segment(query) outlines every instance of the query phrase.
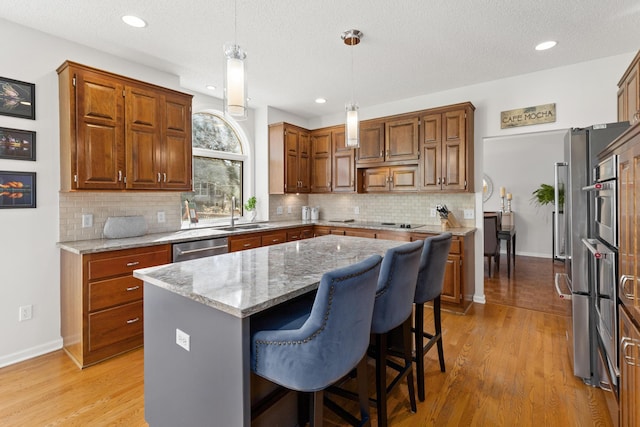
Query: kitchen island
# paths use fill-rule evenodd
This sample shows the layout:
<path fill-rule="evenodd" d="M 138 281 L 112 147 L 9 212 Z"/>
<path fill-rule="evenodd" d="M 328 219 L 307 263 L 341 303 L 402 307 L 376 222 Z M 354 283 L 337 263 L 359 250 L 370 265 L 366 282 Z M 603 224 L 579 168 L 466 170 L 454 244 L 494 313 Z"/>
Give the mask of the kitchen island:
<path fill-rule="evenodd" d="M 355 263 L 375 254 L 384 255 L 385 251 L 402 243 L 396 241 L 331 235 L 292 242 L 133 271 L 134 277 L 144 280 L 145 417 L 150 426 L 251 426 L 250 328 L 252 320 L 262 312 L 286 308 L 286 302 L 315 290 L 324 272 Z"/>

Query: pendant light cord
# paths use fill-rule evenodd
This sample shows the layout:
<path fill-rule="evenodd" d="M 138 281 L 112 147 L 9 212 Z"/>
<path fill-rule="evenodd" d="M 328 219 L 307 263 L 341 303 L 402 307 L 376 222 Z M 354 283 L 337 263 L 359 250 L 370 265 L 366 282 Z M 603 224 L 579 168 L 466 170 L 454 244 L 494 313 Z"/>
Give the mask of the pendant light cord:
<path fill-rule="evenodd" d="M 237 0 L 234 0 L 234 44 L 237 45 Z"/>
<path fill-rule="evenodd" d="M 353 48 L 353 44 L 350 48 L 351 52 L 351 77 L 352 83 L 351 81 L 352 95 L 351 99 L 352 97 L 351 103 L 353 104 L 355 103 L 355 99 L 354 92 L 355 94 L 354 83 L 354 61 Z"/>

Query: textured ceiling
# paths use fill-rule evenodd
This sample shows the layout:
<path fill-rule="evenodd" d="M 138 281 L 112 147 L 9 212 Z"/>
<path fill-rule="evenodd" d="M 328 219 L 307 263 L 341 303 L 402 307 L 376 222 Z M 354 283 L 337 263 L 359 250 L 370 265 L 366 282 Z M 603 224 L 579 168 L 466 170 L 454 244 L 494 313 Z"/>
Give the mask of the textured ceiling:
<path fill-rule="evenodd" d="M 249 94 L 252 106 L 270 105 L 308 118 L 341 112 L 353 91 L 360 108 L 462 86 L 638 50 L 640 37 L 640 3 L 636 0 L 503 0 L 449 0 L 445 1 L 407 0 L 237 0 L 237 41 L 248 53 Z M 182 86 L 188 89 L 222 97 L 222 44 L 234 40 L 234 0 L 1 0 L 0 17 L 30 27 L 180 76 Z M 346 47 L 339 34 L 352 27 L 365 33 L 362 41 L 357 47 Z M 123 14 L 136 14 L 148 22 L 148 28 L 138 30 L 127 26 L 119 19 Z M 558 40 L 558 46 L 550 51 L 538 52 L 533 49 L 536 44 L 549 39 Z M 351 54 L 355 71 L 355 86 L 351 86 Z M 314 99 L 321 96 L 329 101 L 323 105 L 314 104 Z M 207 83 L 219 87 L 214 93 L 204 89 Z"/>

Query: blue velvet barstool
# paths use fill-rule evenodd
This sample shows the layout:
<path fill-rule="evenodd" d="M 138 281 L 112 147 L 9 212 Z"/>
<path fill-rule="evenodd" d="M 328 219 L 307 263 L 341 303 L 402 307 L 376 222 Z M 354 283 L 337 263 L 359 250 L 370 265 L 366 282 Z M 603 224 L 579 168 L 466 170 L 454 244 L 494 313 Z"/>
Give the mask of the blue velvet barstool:
<path fill-rule="evenodd" d="M 251 347 L 251 369 L 258 375 L 288 389 L 313 394 L 311 405 L 311 426 L 321 426 L 323 417 L 323 401 L 330 401 L 323 395 L 326 388 L 357 368 L 360 420 L 352 416 L 348 418 L 345 412 L 339 413 L 354 425 L 370 426 L 366 373 L 366 353 L 368 346 L 376 289 L 381 263 L 381 256 L 375 255 L 361 262 L 326 273 L 322 277 L 317 293 L 310 307 L 299 304 L 291 310 L 279 310 L 261 317 L 252 328 Z M 333 411 L 338 406 L 334 404 L 329 406 Z"/>
<path fill-rule="evenodd" d="M 422 240 L 402 245 L 388 250 L 383 258 L 376 293 L 371 332 L 375 342 L 374 355 L 376 363 L 376 402 L 378 422 L 379 427 L 387 427 L 387 394 L 406 376 L 412 413 L 417 411 L 416 405 L 413 378 L 411 342 L 411 318 L 417 278 L 423 245 Z M 401 325 L 402 329 L 402 341 L 404 365 L 400 365 L 388 359 L 388 333 Z M 392 367 L 399 373 L 388 387 L 386 380 L 386 366 Z"/>
<path fill-rule="evenodd" d="M 424 356 L 433 345 L 437 343 L 438 353 L 441 372 L 445 372 L 445 367 L 441 327 L 440 298 L 443 288 L 444 278 L 447 260 L 452 240 L 452 235 L 449 231 L 440 235 L 427 238 L 424 242 L 414 299 L 415 309 L 415 318 L 413 331 L 415 340 L 415 355 L 418 395 L 420 401 L 425 401 L 424 370 Z M 435 334 L 424 332 L 424 304 L 433 300 Z M 424 338 L 429 339 L 424 345 Z"/>

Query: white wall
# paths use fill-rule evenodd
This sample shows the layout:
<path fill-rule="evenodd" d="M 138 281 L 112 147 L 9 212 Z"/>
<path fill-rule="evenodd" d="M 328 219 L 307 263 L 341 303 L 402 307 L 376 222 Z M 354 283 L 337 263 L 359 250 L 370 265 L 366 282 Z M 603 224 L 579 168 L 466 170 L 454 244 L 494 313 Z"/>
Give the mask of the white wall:
<path fill-rule="evenodd" d="M 58 80 L 56 70 L 66 59 L 173 89 L 190 92 L 179 87 L 179 77 L 137 64 L 70 42 L 47 35 L 0 19 L 0 50 L 5 58 L 15 58 L 2 62 L 1 76 L 36 84 L 36 120 L 30 120 L 0 116 L 0 127 L 37 131 L 36 162 L 0 159 L 0 170 L 17 171 L 35 171 L 37 175 L 37 209 L 1 209 L 0 215 L 0 367 L 12 363 L 60 348 L 62 344 L 60 333 L 59 253 L 56 244 L 59 238 L 59 207 L 58 203 L 60 154 L 59 147 Z M 194 110 L 207 108 L 220 109 L 220 100 L 196 93 L 193 104 Z M 18 323 L 18 308 L 23 305 L 33 305 L 33 320 Z M 254 122 L 250 120 L 239 124 L 250 142 L 254 140 Z"/>
<path fill-rule="evenodd" d="M 0 19 L 0 50 L 5 58 L 20 58 L 14 61 L 3 61 L 1 76 L 36 83 L 36 121 L 0 116 L 0 126 L 37 131 L 37 162 L 0 160 L 0 170 L 37 171 L 37 209 L 0 210 L 0 366 L 34 356 L 60 347 L 59 256 L 55 243 L 58 239 L 59 140 L 57 80 L 56 68 L 68 59 L 181 91 L 177 77 L 111 56 L 64 40 L 54 38 Z M 629 54 L 453 90 L 362 109 L 363 118 L 381 116 L 449 104 L 469 100 L 476 106 L 476 182 L 482 176 L 482 138 L 488 136 L 522 133 L 523 129 L 499 130 L 499 112 L 503 110 L 552 102 L 557 102 L 558 123 L 536 126 L 536 131 L 589 125 L 593 123 L 614 121 L 616 117 L 616 83 L 635 54 Z M 248 137 L 255 139 L 256 167 L 255 186 L 258 199 L 268 200 L 267 124 L 275 120 L 268 110 L 255 111 L 254 121 L 240 123 Z M 477 265 L 476 272 L 477 302 L 484 299 L 480 232 L 476 240 Z M 342 122 L 341 115 L 301 123 L 311 129 Z M 18 306 L 33 303 L 33 320 L 18 323 Z M 482 211 L 480 193 L 476 193 L 476 210 L 479 215 Z M 212 99 L 210 108 L 219 108 Z M 201 105 L 198 97 L 194 105 Z"/>
<path fill-rule="evenodd" d="M 542 183 L 554 185 L 554 163 L 563 161 L 564 138 L 569 131 L 563 130 L 540 132 L 488 138 L 484 138 L 484 171 L 493 182 L 493 193 L 484 205 L 484 211 L 498 211 L 500 207 L 499 187 L 505 187 L 507 192 L 512 194 L 512 209 L 514 213 L 517 236 L 517 254 L 522 255 L 552 258 L 552 207 L 548 205 L 540 207 L 531 202 L 532 192 Z"/>

